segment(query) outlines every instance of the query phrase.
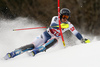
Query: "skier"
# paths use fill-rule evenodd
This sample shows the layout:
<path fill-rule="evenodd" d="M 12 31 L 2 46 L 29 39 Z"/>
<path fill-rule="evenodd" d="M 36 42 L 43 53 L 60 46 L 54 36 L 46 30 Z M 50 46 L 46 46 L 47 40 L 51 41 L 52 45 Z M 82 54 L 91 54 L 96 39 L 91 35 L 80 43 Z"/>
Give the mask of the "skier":
<path fill-rule="evenodd" d="M 33 56 L 34 56 L 38 53 L 45 51 L 49 48 L 57 43 L 60 36 L 59 24 L 58 20 L 58 16 L 54 16 L 52 19 L 50 26 L 50 27 L 39 36 L 37 36 L 31 44 L 24 46 L 14 50 L 14 51 L 11 52 L 6 54 L 7 55 L 3 58 L 7 60 L 7 59 L 14 58 L 14 57 L 30 50 L 31 52 L 29 53 Z M 62 8 L 60 11 L 60 17 L 61 25 L 62 33 L 63 33 L 68 30 L 69 30 L 83 43 L 90 43 L 90 40 L 88 39 L 83 38 L 81 34 L 77 31 L 73 25 L 74 24 L 72 24 L 69 22 L 70 16 L 71 13 L 69 9 L 65 8 Z"/>

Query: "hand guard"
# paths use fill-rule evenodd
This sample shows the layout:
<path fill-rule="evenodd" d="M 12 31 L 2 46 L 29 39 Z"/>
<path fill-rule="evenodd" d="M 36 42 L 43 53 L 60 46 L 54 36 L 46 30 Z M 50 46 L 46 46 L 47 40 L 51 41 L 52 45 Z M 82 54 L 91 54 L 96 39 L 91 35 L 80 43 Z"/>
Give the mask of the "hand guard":
<path fill-rule="evenodd" d="M 84 43 L 90 43 L 90 40 L 85 38 L 86 39 L 81 39 L 81 42 Z"/>

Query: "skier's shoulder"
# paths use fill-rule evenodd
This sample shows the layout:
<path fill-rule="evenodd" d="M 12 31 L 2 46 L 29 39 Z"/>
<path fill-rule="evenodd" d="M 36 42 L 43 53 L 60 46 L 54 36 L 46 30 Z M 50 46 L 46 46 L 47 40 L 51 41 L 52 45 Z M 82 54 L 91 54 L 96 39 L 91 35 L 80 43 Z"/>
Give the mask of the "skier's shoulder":
<path fill-rule="evenodd" d="M 69 21 L 66 22 L 70 25 L 71 25 L 71 22 Z"/>
<path fill-rule="evenodd" d="M 52 19 L 53 21 L 57 21 L 58 20 L 58 16 L 53 16 Z"/>
<path fill-rule="evenodd" d="M 58 18 L 58 16 L 53 16 L 53 18 Z"/>

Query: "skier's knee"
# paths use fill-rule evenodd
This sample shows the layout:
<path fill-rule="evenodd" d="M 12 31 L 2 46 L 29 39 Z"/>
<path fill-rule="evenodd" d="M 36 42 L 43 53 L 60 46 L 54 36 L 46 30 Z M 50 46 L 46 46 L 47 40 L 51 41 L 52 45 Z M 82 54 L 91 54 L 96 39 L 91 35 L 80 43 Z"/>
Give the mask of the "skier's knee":
<path fill-rule="evenodd" d="M 51 38 L 45 45 L 46 50 L 47 49 L 54 45 L 58 42 L 58 39 L 56 38 Z"/>

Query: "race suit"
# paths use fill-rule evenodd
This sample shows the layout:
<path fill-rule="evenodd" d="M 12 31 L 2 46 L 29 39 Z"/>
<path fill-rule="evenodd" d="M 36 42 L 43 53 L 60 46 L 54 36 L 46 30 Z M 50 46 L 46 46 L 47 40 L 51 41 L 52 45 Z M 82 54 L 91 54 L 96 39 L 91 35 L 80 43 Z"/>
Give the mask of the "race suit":
<path fill-rule="evenodd" d="M 54 16 L 52 19 L 50 26 L 49 28 L 48 26 L 48 29 L 42 33 L 42 34 L 35 38 L 35 40 L 33 42 L 34 46 L 37 47 L 45 43 L 51 39 L 56 38 L 57 40 L 60 36 L 60 32 L 59 27 L 55 27 L 58 25 L 59 25 L 58 18 L 58 16 Z M 64 32 L 69 30 L 80 40 L 83 38 L 79 32 L 77 31 L 73 25 L 74 24 L 72 24 L 68 21 L 66 22 L 60 22 L 63 23 L 69 24 L 69 27 L 68 28 L 64 28 L 62 29 L 62 33 L 64 33 Z"/>

